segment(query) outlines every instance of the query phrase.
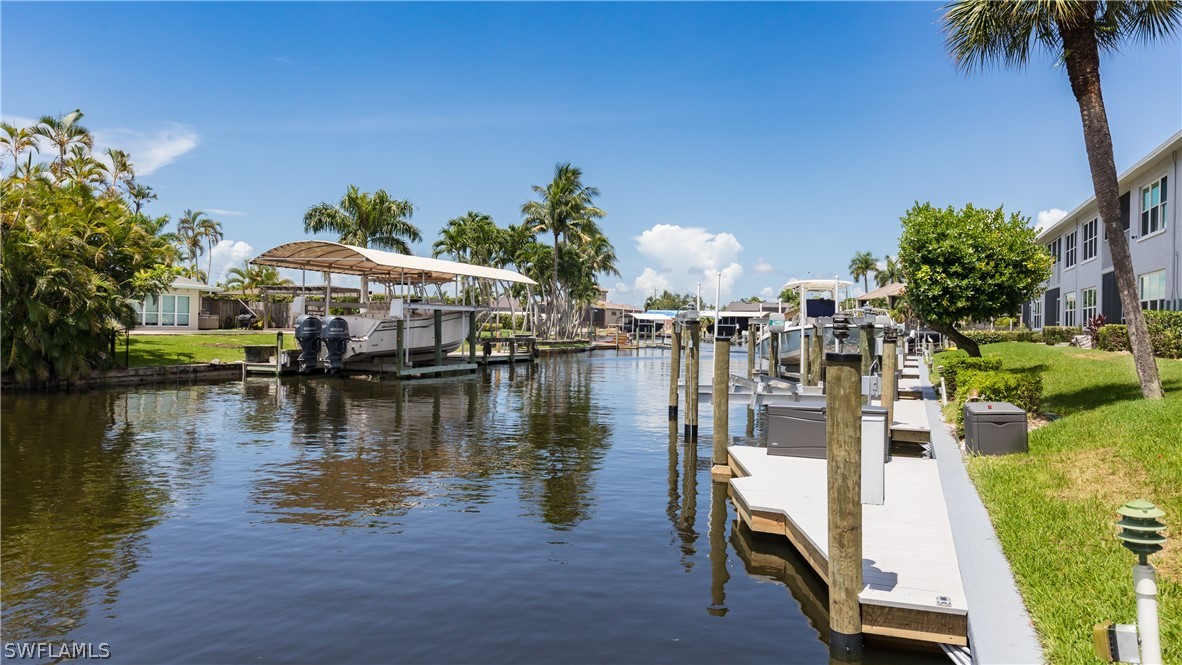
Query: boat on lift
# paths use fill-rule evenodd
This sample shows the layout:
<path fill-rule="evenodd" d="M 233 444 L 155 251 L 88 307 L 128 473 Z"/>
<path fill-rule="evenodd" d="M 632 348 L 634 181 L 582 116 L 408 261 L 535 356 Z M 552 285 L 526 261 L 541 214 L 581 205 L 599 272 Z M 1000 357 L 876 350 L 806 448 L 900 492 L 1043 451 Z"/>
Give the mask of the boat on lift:
<path fill-rule="evenodd" d="M 460 347 L 474 329 L 476 314 L 488 309 L 477 305 L 458 305 L 444 302 L 441 286 L 464 281 L 495 281 L 537 286 L 535 281 L 515 271 L 446 260 L 402 254 L 320 240 L 302 240 L 281 245 L 266 251 L 250 263 L 324 273 L 326 278 L 323 296 L 315 300 L 306 294 L 294 298 L 292 305 L 296 329 L 295 336 L 301 347 L 300 372 L 323 370 L 332 373 L 341 371 L 390 372 L 437 363 L 441 357 Z M 362 276 L 364 283 L 379 283 L 387 290 L 388 302 L 379 304 L 369 301 L 368 286 L 362 289 L 359 302 L 332 301 L 332 274 Z M 355 310 L 349 314 L 331 314 L 333 310 Z M 433 286 L 437 290 L 433 299 L 427 291 Z"/>

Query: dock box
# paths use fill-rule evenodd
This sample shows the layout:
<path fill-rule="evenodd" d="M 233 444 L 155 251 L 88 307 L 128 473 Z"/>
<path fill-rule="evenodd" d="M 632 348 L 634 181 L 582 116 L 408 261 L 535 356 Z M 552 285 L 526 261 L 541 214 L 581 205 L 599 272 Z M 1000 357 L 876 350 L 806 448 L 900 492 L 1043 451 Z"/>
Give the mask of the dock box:
<path fill-rule="evenodd" d="M 826 406 L 822 404 L 799 403 L 787 405 L 768 405 L 767 441 L 768 455 L 787 456 L 821 459 L 826 459 Z M 862 503 L 882 505 L 884 496 L 884 465 L 890 459 L 888 430 L 886 421 L 887 411 L 883 407 L 863 406 L 861 428 L 862 450 Z"/>
<path fill-rule="evenodd" d="M 999 455 L 1028 451 L 1027 420 L 1025 411 L 1011 404 L 1003 402 L 970 402 L 965 405 L 964 424 L 966 449 L 971 452 L 987 455 Z"/>

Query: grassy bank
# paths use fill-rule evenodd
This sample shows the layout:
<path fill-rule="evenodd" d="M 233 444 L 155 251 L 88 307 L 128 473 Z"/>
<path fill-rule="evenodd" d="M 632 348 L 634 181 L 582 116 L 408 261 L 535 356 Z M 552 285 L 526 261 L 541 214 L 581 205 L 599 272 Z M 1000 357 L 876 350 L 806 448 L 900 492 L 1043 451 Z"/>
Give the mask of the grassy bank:
<path fill-rule="evenodd" d="M 1030 455 L 970 458 L 967 467 L 988 509 L 1044 645 L 1048 663 L 1094 663 L 1091 626 L 1104 619 L 1135 624 L 1136 614 L 1130 570 L 1136 556 L 1121 547 L 1115 536 L 1115 509 L 1130 499 L 1145 498 L 1163 507 L 1173 535 L 1166 550 L 1150 558 L 1158 570 L 1162 638 L 1165 662 L 1182 662 L 1182 527 L 1182 377 L 1182 360 L 1159 360 L 1167 399 L 1153 403 L 1141 399 L 1131 355 L 1025 343 L 1002 343 L 982 347 L 983 354 L 1002 356 L 1005 368 L 1039 368 L 1044 380 L 1043 410 L 1061 417 L 1030 433 Z"/>
<path fill-rule="evenodd" d="M 274 345 L 276 336 L 274 331 L 242 331 L 211 334 L 167 335 L 131 335 L 128 356 L 128 367 L 162 366 L 182 364 L 207 363 L 215 358 L 228 363 L 245 359 L 243 345 Z M 117 359 L 122 364 L 124 360 L 124 345 L 127 338 L 119 338 L 116 348 Z M 288 334 L 284 336 L 284 348 L 297 348 L 293 335 Z"/>

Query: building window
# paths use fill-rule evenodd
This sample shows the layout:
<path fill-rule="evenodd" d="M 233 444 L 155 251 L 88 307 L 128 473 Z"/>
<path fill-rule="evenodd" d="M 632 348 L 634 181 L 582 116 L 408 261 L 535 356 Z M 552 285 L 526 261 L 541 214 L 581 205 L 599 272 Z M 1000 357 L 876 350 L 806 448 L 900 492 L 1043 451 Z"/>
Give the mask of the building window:
<path fill-rule="evenodd" d="M 1082 320 L 1086 322 L 1090 321 L 1096 317 L 1097 313 L 1097 290 L 1095 287 L 1081 290 L 1082 302 Z"/>
<path fill-rule="evenodd" d="M 1098 245 L 1098 220 L 1094 219 L 1084 224 L 1083 229 L 1083 244 L 1082 248 L 1083 258 L 1083 262 L 1093 258 L 1097 255 Z"/>
<path fill-rule="evenodd" d="M 1141 190 L 1142 195 L 1141 218 L 1141 233 L 1142 237 L 1164 230 L 1166 226 L 1167 200 L 1167 176 L 1163 176 L 1160 180 Z"/>
<path fill-rule="evenodd" d="M 1070 268 L 1074 266 L 1076 262 L 1076 239 L 1077 233 L 1073 231 L 1073 232 L 1064 236 L 1065 244 L 1064 261 L 1065 268 Z"/>
<path fill-rule="evenodd" d="M 138 302 L 133 303 L 139 323 L 146 326 L 190 326 L 190 296 L 172 295 L 163 295 L 162 297 L 152 296 L 147 296 L 142 303 Z"/>
<path fill-rule="evenodd" d="M 1075 291 L 1064 295 L 1064 308 L 1063 326 L 1073 327 L 1077 326 L 1076 315 L 1077 304 Z"/>
<path fill-rule="evenodd" d="M 1140 301 L 1142 309 L 1151 310 L 1165 309 L 1166 278 L 1164 269 L 1139 276 Z"/>
<path fill-rule="evenodd" d="M 1031 328 L 1035 330 L 1042 328 L 1042 304 L 1041 299 L 1035 299 L 1031 305 Z"/>
<path fill-rule="evenodd" d="M 1047 244 L 1046 246 L 1053 259 L 1053 265 L 1060 262 L 1062 257 L 1061 254 L 1062 238 L 1056 238 L 1055 240 Z"/>

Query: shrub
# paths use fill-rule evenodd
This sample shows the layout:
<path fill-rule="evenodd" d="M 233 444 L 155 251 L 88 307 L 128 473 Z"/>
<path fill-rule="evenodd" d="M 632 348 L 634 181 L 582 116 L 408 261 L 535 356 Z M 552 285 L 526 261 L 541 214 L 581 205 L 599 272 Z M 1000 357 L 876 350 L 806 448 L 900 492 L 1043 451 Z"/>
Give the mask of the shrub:
<path fill-rule="evenodd" d="M 1076 335 L 1080 334 L 1080 329 L 1075 327 L 1057 326 L 1045 326 L 1042 330 L 1043 341 L 1047 344 L 1051 345 L 1069 342 Z"/>
<path fill-rule="evenodd" d="M 948 394 L 953 395 L 957 394 L 959 374 L 965 371 L 996 371 L 1002 368 L 1002 358 L 995 356 L 975 357 L 959 356 L 942 358 L 943 369 L 941 375 L 944 379 Z"/>
<path fill-rule="evenodd" d="M 1098 348 L 1099 342 L 1099 331 L 1107 322 L 1105 315 L 1097 315 L 1088 321 L 1085 326 L 1085 330 L 1090 337 L 1093 348 Z"/>
<path fill-rule="evenodd" d="M 1176 359 L 1182 357 L 1182 312 L 1172 311 L 1145 311 L 1146 321 L 1154 354 L 1159 357 Z"/>
<path fill-rule="evenodd" d="M 1129 351 L 1129 344 L 1126 325 L 1121 324 L 1108 324 L 1099 329 L 1097 335 L 1097 347 L 1101 350 L 1113 352 L 1125 351 Z"/>
<path fill-rule="evenodd" d="M 1003 331 L 1008 331 L 1009 328 L 1013 326 L 1017 326 L 1021 329 L 1021 323 L 1016 317 L 1003 316 L 994 319 L 993 324 L 994 327 Z"/>
<path fill-rule="evenodd" d="M 992 371 L 966 370 L 959 373 L 959 385 L 955 400 L 957 433 L 963 435 L 964 406 L 970 396 L 978 396 L 982 401 L 1007 402 L 1025 410 L 1029 414 L 1038 413 L 1041 405 L 1042 383 L 1041 375 L 1033 371 Z"/>
<path fill-rule="evenodd" d="M 963 334 L 970 339 L 979 344 L 988 344 L 1006 342 L 1030 342 L 1034 340 L 1036 334 L 1028 330 L 1015 330 L 1011 331 L 1005 330 L 982 330 L 978 331 L 964 331 Z"/>

